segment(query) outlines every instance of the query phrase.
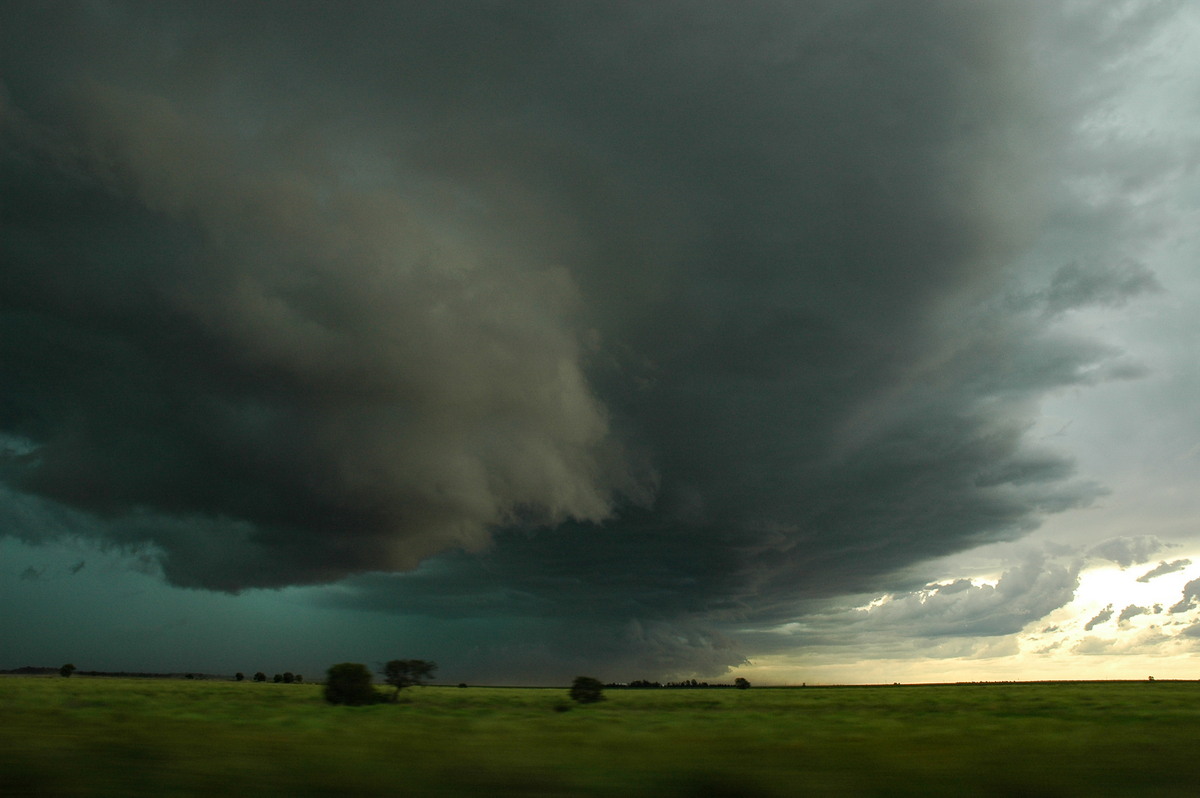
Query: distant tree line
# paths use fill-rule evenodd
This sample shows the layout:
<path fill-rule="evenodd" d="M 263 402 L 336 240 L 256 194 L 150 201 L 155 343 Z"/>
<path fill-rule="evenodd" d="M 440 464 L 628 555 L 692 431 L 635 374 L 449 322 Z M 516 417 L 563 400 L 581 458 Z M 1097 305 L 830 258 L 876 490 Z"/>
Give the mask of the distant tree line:
<path fill-rule="evenodd" d="M 694 679 L 688 680 L 663 682 L 643 680 L 636 680 L 626 683 L 611 683 L 604 685 L 606 689 L 748 689 L 752 684 L 744 678 L 739 677 L 732 683 L 727 684 L 719 683 L 700 682 Z"/>
<path fill-rule="evenodd" d="M 269 680 L 275 683 L 303 683 L 303 676 L 300 674 L 294 674 L 291 672 L 286 672 L 281 674 L 277 673 Z M 268 678 L 264 672 L 260 671 L 254 674 L 252 678 L 253 682 L 267 682 Z M 235 681 L 244 681 L 245 677 L 244 673 L 238 672 L 234 677 Z"/>
<path fill-rule="evenodd" d="M 391 695 L 380 693 L 372 686 L 372 672 L 360 663 L 343 663 L 329 667 L 325 683 L 325 699 L 333 704 L 367 704 L 398 700 L 401 691 L 407 687 L 424 685 L 433 679 L 437 666 L 436 662 L 413 659 L 388 661 L 379 672 L 385 683 L 395 689 Z M 591 703 L 603 700 L 602 690 L 608 689 L 746 689 L 752 686 L 747 679 L 739 677 L 729 684 L 702 682 L 695 679 L 663 682 L 641 679 L 628 682 L 611 682 L 605 685 L 593 677 L 576 677 L 569 694 L 577 703 Z M 64 678 L 75 674 L 91 676 L 167 678 L 205 679 L 205 674 L 79 671 L 75 665 L 69 663 L 56 668 L 26 666 L 10 670 L 0 670 L 0 674 L 24 674 L 31 675 L 57 673 Z M 290 672 L 275 673 L 270 680 L 275 683 L 303 683 L 303 675 Z M 268 682 L 268 676 L 259 670 L 252 677 L 253 682 Z M 239 672 L 232 677 L 239 682 L 246 680 L 245 673 Z"/>

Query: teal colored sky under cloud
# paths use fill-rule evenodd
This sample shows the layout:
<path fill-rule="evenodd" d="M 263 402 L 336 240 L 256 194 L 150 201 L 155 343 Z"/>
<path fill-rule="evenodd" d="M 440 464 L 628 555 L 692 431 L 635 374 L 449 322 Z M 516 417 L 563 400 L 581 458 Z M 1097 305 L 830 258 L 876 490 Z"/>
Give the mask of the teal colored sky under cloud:
<path fill-rule="evenodd" d="M 1200 13 L 1184 2 L 1104 2 L 516 3 L 468 1 L 439 4 L 16 2 L 0 35 L 0 617 L 0 668 L 73 662 L 83 669 L 318 673 L 333 662 L 433 658 L 451 682 L 561 683 L 582 672 L 609 679 L 747 676 L 758 682 L 1189 676 L 1200 636 L 1200 300 L 1197 150 Z"/>

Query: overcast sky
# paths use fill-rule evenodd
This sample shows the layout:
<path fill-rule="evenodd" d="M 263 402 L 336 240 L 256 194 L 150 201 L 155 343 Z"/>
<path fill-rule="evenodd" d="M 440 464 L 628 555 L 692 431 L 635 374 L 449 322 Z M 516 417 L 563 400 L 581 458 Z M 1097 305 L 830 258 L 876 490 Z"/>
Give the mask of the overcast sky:
<path fill-rule="evenodd" d="M 853 0 L 790 2 L 108 2 L 10 3 L 0 35 L 0 602 L 0 668 L 73 662 L 83 669 L 319 672 L 333 662 L 433 658 L 451 682 L 563 683 L 582 672 L 609 679 L 747 676 L 761 682 L 1188 676 L 1200 643 L 1200 186 L 1197 182 L 1200 11 L 1182 2 Z"/>

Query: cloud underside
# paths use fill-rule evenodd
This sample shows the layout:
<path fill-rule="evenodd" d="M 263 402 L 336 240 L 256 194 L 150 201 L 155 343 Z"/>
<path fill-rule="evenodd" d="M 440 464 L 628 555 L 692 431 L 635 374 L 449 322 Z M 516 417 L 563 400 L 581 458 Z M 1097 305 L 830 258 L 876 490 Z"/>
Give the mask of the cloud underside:
<path fill-rule="evenodd" d="M 344 9 L 319 4 L 27 6 L 2 37 L 0 392 L 2 531 L 32 541 L 74 534 L 153 553 L 171 584 L 229 591 L 357 578 L 338 601 L 372 609 L 462 618 L 508 616 L 611 631 L 624 655 L 591 653 L 652 668 L 720 670 L 745 654 L 712 628 L 729 619 L 782 623 L 801 601 L 866 590 L 918 561 L 1029 532 L 1045 515 L 1088 503 L 1100 489 L 1073 476 L 1070 460 L 1027 439 L 1038 401 L 1054 390 L 1138 373 L 1106 343 L 1069 336 L 1057 322 L 1079 306 L 1114 306 L 1158 286 L 1152 274 L 1120 252 L 1110 261 L 1063 260 L 1028 279 L 1012 266 L 1060 197 L 1047 171 L 1073 120 L 1053 117 L 1026 68 L 1033 5 L 835 2 L 739 6 L 444 3 Z M 267 47 L 255 37 L 271 19 Z"/>

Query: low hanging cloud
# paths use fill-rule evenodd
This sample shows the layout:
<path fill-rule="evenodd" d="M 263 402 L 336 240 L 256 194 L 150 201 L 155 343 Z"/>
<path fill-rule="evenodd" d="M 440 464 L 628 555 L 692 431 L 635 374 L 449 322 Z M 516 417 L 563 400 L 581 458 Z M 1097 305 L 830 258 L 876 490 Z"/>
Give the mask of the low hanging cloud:
<path fill-rule="evenodd" d="M 1191 561 L 1187 559 L 1181 559 L 1169 562 L 1163 561 L 1157 566 L 1139 577 L 1137 581 L 1141 583 L 1147 583 L 1157 577 L 1184 570 L 1187 566 L 1191 565 Z"/>
<path fill-rule="evenodd" d="M 1124 568 L 1146 562 L 1169 545 L 1154 536 L 1140 535 L 1138 536 L 1125 536 L 1108 539 L 1090 548 L 1087 552 L 1087 557 L 1113 562 Z"/>
<path fill-rule="evenodd" d="M 870 650 L 874 657 L 905 656 L 918 649 L 922 656 L 944 657 L 975 656 L 1000 656 L 1017 646 L 1016 633 L 1071 602 L 1079 585 L 1081 563 L 1060 561 L 1036 551 L 1003 573 L 994 584 L 963 579 L 926 585 L 918 590 L 885 595 L 858 607 L 830 606 L 810 610 L 797 622 L 759 631 L 752 639 L 756 651 L 794 652 L 820 648 L 852 646 L 859 650 Z"/>
<path fill-rule="evenodd" d="M 1092 618 L 1084 625 L 1084 631 L 1090 631 L 1096 627 L 1109 621 L 1114 615 L 1113 605 L 1109 604 Z"/>
<path fill-rule="evenodd" d="M 225 591 L 350 580 L 322 601 L 392 612 L 539 623 L 551 649 L 562 618 L 624 641 L 602 658 L 653 670 L 718 672 L 746 656 L 718 628 L 789 620 L 806 601 L 891 586 L 900 570 L 937 556 L 1026 535 L 1045 515 L 1085 505 L 1104 491 L 1025 434 L 1048 392 L 1139 372 L 1113 345 L 1067 333 L 1057 321 L 1072 308 L 1117 306 L 1161 286 L 1137 260 L 1089 263 L 1067 254 L 1052 275 L 1022 275 L 1013 264 L 1041 233 L 1044 212 L 1069 201 L 1049 164 L 1068 152 L 1078 118 L 1030 76 L 1029 58 L 1070 78 L 1099 59 L 1086 45 L 1050 50 L 1041 25 L 1087 40 L 1093 7 L 1048 18 L 1038 4 L 843 1 L 800 4 L 437 4 L 352 7 L 287 3 L 19 4 L 0 37 L 0 180 L 3 184 L 0 319 L 0 465 L 7 533 L 32 541 L 77 534 L 153 555 L 171 584 Z M 1008 629 L 1037 608 L 1002 605 L 1013 579 L 1049 579 L 1054 604 L 1073 575 L 1020 572 L 990 590 L 938 588 L 932 596 L 975 625 Z M 1124 28 L 1131 47 L 1157 22 L 1151 14 Z M 1137 563 L 1133 548 L 1096 556 Z"/>
<path fill-rule="evenodd" d="M 1190 581 L 1185 584 L 1182 590 L 1182 595 L 1179 602 L 1169 608 L 1168 613 L 1175 614 L 1187 612 L 1200 606 L 1200 579 L 1195 579 Z"/>
<path fill-rule="evenodd" d="M 1119 613 L 1118 620 L 1119 624 L 1139 615 L 1148 614 L 1153 611 L 1149 608 L 1134 605 L 1128 605 Z"/>

